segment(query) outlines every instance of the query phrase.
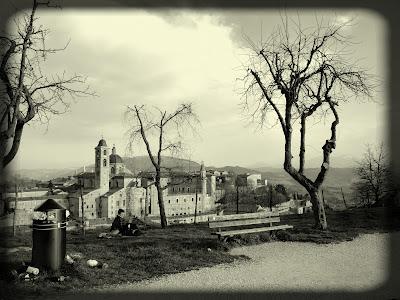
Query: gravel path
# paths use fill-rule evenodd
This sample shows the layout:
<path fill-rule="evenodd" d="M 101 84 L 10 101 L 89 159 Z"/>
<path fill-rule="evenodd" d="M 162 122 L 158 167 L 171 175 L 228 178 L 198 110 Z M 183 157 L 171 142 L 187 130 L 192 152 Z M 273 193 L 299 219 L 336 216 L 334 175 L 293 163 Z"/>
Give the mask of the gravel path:
<path fill-rule="evenodd" d="M 337 244 L 321 245 L 307 243 L 285 242 L 272 242 L 264 244 L 233 249 L 231 253 L 235 255 L 244 254 L 252 259 L 244 261 L 176 274 L 163 276 L 157 279 L 143 281 L 138 283 L 121 285 L 105 289 L 112 292 L 119 291 L 135 292 L 150 291 L 156 292 L 175 291 L 271 291 L 285 291 L 289 290 L 306 291 L 333 291 L 337 290 L 346 291 L 363 291 L 376 288 L 386 280 L 386 265 L 389 253 L 389 234 L 365 234 L 352 241 Z"/>

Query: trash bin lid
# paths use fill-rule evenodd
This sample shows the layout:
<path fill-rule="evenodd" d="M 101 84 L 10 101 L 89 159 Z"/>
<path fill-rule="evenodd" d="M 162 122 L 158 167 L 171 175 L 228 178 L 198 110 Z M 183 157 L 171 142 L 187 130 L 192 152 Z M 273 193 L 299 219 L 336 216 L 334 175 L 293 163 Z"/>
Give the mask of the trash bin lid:
<path fill-rule="evenodd" d="M 34 210 L 35 211 L 44 211 L 55 210 L 60 209 L 65 210 L 67 209 L 56 202 L 56 201 L 52 199 L 49 199 L 44 202 L 44 203 Z"/>

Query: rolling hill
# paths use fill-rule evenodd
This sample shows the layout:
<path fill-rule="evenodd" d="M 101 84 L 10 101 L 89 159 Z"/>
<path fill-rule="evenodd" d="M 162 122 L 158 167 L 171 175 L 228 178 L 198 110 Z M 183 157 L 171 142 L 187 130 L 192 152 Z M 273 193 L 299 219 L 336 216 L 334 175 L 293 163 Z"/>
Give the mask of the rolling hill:
<path fill-rule="evenodd" d="M 351 185 L 355 177 L 354 172 L 354 168 L 331 168 L 328 173 L 322 188 L 324 191 L 324 196 L 326 201 L 331 207 L 336 208 L 344 205 L 343 202 L 342 190 L 348 203 L 352 205 L 352 194 Z M 222 167 L 208 166 L 207 169 L 232 172 L 236 174 L 251 173 L 261 173 L 263 179 L 267 179 L 270 184 L 282 184 L 286 186 L 289 193 L 295 192 L 305 194 L 306 190 L 286 173 L 282 168 L 259 167 L 253 168 L 247 168 L 239 166 L 226 166 Z M 77 169 L 73 168 L 55 169 L 36 169 L 32 170 L 24 169 L 19 170 L 19 175 L 28 179 L 47 181 L 51 179 L 70 176 L 79 173 L 83 171 L 83 167 Z M 183 171 L 194 171 L 200 169 L 200 164 L 191 160 L 169 157 L 163 157 L 163 162 L 165 167 Z M 148 156 L 137 156 L 135 157 L 127 157 L 123 158 L 126 166 L 129 170 L 135 174 L 141 171 L 148 171 L 154 169 Z M 304 171 L 309 178 L 314 179 L 319 171 L 319 168 L 311 168 Z M 86 171 L 93 171 L 94 165 L 84 167 Z"/>

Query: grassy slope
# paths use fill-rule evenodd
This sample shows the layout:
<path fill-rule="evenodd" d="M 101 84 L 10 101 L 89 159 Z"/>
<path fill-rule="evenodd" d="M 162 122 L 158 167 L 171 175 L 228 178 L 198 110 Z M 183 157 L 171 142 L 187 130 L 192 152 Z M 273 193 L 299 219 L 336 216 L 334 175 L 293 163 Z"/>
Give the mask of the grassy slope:
<path fill-rule="evenodd" d="M 232 247 L 269 241 L 270 235 L 249 235 L 232 238 L 226 243 L 219 242 L 215 236 L 211 236 L 207 224 L 171 226 L 164 230 L 157 228 L 153 228 L 146 231 L 145 235 L 134 238 L 97 239 L 97 236 L 101 229 L 89 231 L 84 239 L 79 234 L 67 233 L 67 253 L 81 252 L 84 257 L 71 266 L 65 265 L 57 274 L 42 272 L 40 278 L 33 282 L 19 282 L 15 284 L 7 284 L 6 278 L 9 270 L 18 266 L 24 261 L 29 262 L 31 258 L 31 252 L 17 252 L 10 257 L 8 262 L 0 262 L 0 282 L 5 288 L 1 289 L 0 296 L 7 299 L 9 295 L 21 299 L 24 295 L 36 296 L 63 291 L 77 291 L 91 287 L 112 284 L 131 282 L 154 277 L 164 274 L 174 273 L 218 264 L 233 262 L 237 257 L 232 256 L 226 251 Z M 388 210 L 381 208 L 372 209 L 355 209 L 339 212 L 331 211 L 327 213 L 329 229 L 324 232 L 312 229 L 313 219 L 311 214 L 303 215 L 281 216 L 281 223 L 294 225 L 293 229 L 274 233 L 273 237 L 279 240 L 320 243 L 327 243 L 351 240 L 361 233 L 386 232 L 400 229 L 399 209 Z M 17 238 L 2 239 L 0 247 L 31 246 L 31 231 L 19 232 Z M 87 259 L 95 259 L 110 264 L 108 269 L 90 269 L 86 264 Z M 47 278 L 58 274 L 67 275 L 71 278 L 63 283 L 50 282 Z M 208 252 L 207 247 L 213 250 Z"/>
<path fill-rule="evenodd" d="M 164 230 L 156 228 L 150 229 L 142 236 L 131 238 L 98 239 L 97 236 L 101 230 L 89 230 L 85 238 L 71 232 L 67 232 L 67 253 L 83 253 L 83 258 L 71 266 L 66 264 L 58 273 L 42 273 L 41 278 L 33 282 L 20 282 L 7 292 L 13 293 L 17 290 L 21 291 L 22 296 L 36 294 L 55 292 L 60 289 L 65 290 L 84 289 L 88 287 L 137 281 L 165 274 L 180 272 L 201 267 L 210 266 L 217 264 L 232 262 L 236 258 L 225 251 L 225 246 L 219 243 L 215 236 L 210 236 L 206 223 L 202 225 L 172 226 Z M 31 252 L 20 252 L 14 253 L 9 262 L 0 262 L 0 279 L 5 283 L 7 272 L 13 268 L 20 266 L 22 262 L 29 262 L 31 258 Z M 20 232 L 18 238 L 2 240 L 1 247 L 22 246 L 31 246 L 31 231 Z M 105 262 L 110 266 L 106 269 L 89 268 L 86 264 L 87 259 L 95 259 L 101 262 Z M 72 277 L 61 284 L 49 281 L 48 277 L 61 274 Z M 209 247 L 214 251 L 207 251 Z M 8 291 L 3 289 L 3 293 Z"/>

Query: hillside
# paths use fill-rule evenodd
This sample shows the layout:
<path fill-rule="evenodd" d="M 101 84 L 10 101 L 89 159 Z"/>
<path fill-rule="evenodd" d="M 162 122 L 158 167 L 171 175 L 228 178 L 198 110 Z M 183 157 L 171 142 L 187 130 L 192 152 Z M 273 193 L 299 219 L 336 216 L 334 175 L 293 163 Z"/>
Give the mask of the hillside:
<path fill-rule="evenodd" d="M 83 167 L 78 168 L 71 168 L 49 169 L 20 169 L 17 173 L 22 177 L 36 180 L 47 181 L 51 179 L 71 176 L 83 172 Z M 124 157 L 123 159 L 127 168 L 132 172 L 136 174 L 141 171 L 146 171 L 153 170 L 153 166 L 148 156 L 138 156 L 136 157 Z M 173 168 L 179 170 L 187 171 L 200 170 L 200 164 L 196 162 L 184 159 L 175 158 L 171 157 L 163 157 L 163 165 L 168 168 Z M 90 172 L 94 171 L 94 164 L 85 167 L 85 171 Z"/>
<path fill-rule="evenodd" d="M 351 185 L 355 177 L 353 168 L 331 168 L 328 173 L 325 179 L 324 186 L 343 187 L 347 187 Z M 270 169 L 263 168 L 255 171 L 260 172 L 265 179 L 274 184 L 279 183 L 286 185 L 298 185 L 293 178 L 282 169 Z M 311 179 L 315 179 L 317 175 L 320 170 L 319 168 L 311 168 L 305 170 L 305 175 Z"/>
<path fill-rule="evenodd" d="M 331 208 L 344 208 L 342 190 L 345 196 L 346 202 L 352 206 L 354 203 L 351 186 L 355 176 L 353 168 L 331 168 L 328 173 L 322 188 L 324 192 L 325 200 Z M 239 166 L 226 166 L 222 167 L 208 166 L 206 169 L 232 172 L 237 174 L 250 173 L 262 173 L 262 179 L 267 179 L 270 184 L 282 184 L 286 186 L 289 193 L 295 192 L 305 194 L 306 190 L 286 173 L 282 168 L 269 168 L 265 167 L 252 169 Z M 70 176 L 83 171 L 83 167 L 76 169 L 72 168 L 58 169 L 37 169 L 33 170 L 23 169 L 19 171 L 20 176 L 28 179 L 47 181 L 51 179 Z M 123 157 L 126 167 L 135 174 L 141 171 L 148 171 L 154 169 L 148 156 L 139 156 L 135 157 Z M 163 163 L 165 167 L 183 171 L 194 171 L 200 169 L 200 164 L 196 162 L 184 159 L 169 157 L 163 157 Z M 305 170 L 305 174 L 313 180 L 319 171 L 319 168 L 311 168 Z M 86 171 L 93 171 L 94 165 L 84 167 Z"/>
<path fill-rule="evenodd" d="M 256 170 L 238 166 L 229 166 L 219 167 L 211 166 L 207 166 L 206 169 L 208 170 L 227 171 L 231 173 L 239 174 L 250 173 L 260 173 L 260 172 Z"/>
<path fill-rule="evenodd" d="M 162 165 L 167 168 L 172 168 L 177 170 L 186 171 L 192 171 L 200 169 L 200 164 L 196 162 L 185 159 L 170 157 L 164 156 L 166 157 L 162 157 Z M 134 157 L 127 158 L 127 157 L 123 158 L 125 165 L 129 170 L 135 174 L 141 171 L 149 171 L 154 170 L 154 168 L 149 157 L 147 156 L 138 156 Z"/>

